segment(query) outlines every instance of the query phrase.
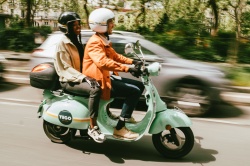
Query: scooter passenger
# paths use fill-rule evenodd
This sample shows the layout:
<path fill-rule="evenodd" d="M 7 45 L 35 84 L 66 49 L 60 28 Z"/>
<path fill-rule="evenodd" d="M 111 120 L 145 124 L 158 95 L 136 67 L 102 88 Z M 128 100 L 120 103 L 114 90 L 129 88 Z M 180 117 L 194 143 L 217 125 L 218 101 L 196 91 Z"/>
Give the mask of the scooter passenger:
<path fill-rule="evenodd" d="M 90 14 L 89 19 L 89 25 L 92 30 L 96 32 L 88 41 L 85 50 L 84 55 L 83 70 L 83 74 L 92 78 L 96 79 L 100 85 L 102 90 L 101 97 L 102 99 L 106 100 L 117 97 L 124 97 L 125 99 L 119 119 L 117 124 L 114 129 L 113 136 L 117 138 L 128 139 L 136 139 L 140 134 L 133 132 L 126 128 L 125 122 L 132 123 L 137 123 L 132 116 L 133 111 L 135 108 L 144 89 L 142 82 L 126 78 L 121 78 L 117 72 L 129 72 L 133 75 L 138 77 L 141 71 L 134 67 L 130 67 L 125 64 L 137 64 L 141 63 L 141 62 L 126 57 L 118 53 L 112 48 L 112 44 L 109 40 L 109 35 L 111 34 L 114 27 L 114 19 L 115 15 L 111 10 L 104 8 L 100 8 L 95 10 Z"/>
<path fill-rule="evenodd" d="M 82 72 L 84 49 L 83 45 L 81 41 L 81 28 L 80 21 L 81 19 L 77 13 L 73 12 L 64 12 L 58 17 L 59 28 L 64 34 L 63 38 L 58 42 L 54 59 L 54 64 L 56 71 L 59 76 L 59 80 L 62 88 L 66 91 L 72 92 L 77 95 L 88 95 L 89 97 L 88 108 L 90 112 L 90 125 L 88 131 L 89 136 L 93 138 L 95 142 L 102 143 L 105 139 L 105 135 L 102 133 L 100 131 L 97 124 L 97 120 L 101 91 L 100 87 L 98 83 L 95 79 L 85 75 Z"/>

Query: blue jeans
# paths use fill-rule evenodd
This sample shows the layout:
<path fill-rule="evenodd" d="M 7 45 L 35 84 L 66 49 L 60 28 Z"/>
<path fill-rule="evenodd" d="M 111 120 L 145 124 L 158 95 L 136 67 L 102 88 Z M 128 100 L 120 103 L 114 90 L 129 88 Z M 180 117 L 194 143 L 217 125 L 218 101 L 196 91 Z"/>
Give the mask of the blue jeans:
<path fill-rule="evenodd" d="M 144 90 L 144 86 L 142 82 L 139 81 L 126 78 L 122 78 L 121 80 L 119 79 L 111 79 L 111 87 L 112 85 L 111 92 L 111 97 L 114 98 L 118 97 L 125 98 L 124 105 L 123 103 L 122 111 L 120 116 L 124 118 L 130 118 L 142 94 Z"/>

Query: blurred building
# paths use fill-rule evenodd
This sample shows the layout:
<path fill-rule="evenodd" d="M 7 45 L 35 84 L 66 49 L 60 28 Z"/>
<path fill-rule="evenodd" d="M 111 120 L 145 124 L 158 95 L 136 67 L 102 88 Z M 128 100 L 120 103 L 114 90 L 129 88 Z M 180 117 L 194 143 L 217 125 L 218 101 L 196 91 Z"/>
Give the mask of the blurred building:
<path fill-rule="evenodd" d="M 53 29 L 57 29 L 57 19 L 62 10 L 63 1 L 58 0 L 57 2 L 56 2 L 52 0 L 46 0 L 40 1 L 43 3 L 38 4 L 38 1 L 35 0 L 33 6 L 32 4 L 31 13 L 31 18 L 33 21 L 33 26 L 41 26 L 46 25 L 44 26 L 49 26 Z M 6 18 L 9 18 L 17 16 L 22 19 L 25 19 L 27 5 L 21 0 L 8 0 L 1 2 L 0 0 L 0 29 L 5 28 L 8 24 L 8 22 Z"/>
<path fill-rule="evenodd" d="M 59 15 L 62 11 L 65 11 L 64 0 L 46 0 L 40 1 L 34 0 L 34 4 L 32 5 L 31 14 L 31 18 L 33 21 L 33 26 L 50 26 L 53 30 L 57 30 L 57 19 Z M 0 29 L 4 28 L 8 26 L 8 20 L 7 18 L 15 17 L 17 16 L 22 19 L 25 19 L 27 5 L 21 0 L 6 0 L 4 1 L 2 0 L 2 4 L 0 0 Z M 114 8 L 114 12 L 116 13 L 115 23 L 118 24 L 122 24 L 129 23 L 131 19 L 129 18 L 132 16 L 127 16 L 126 13 L 131 10 L 131 4 L 134 2 L 130 1 L 123 1 L 122 4 L 123 7 L 119 8 L 119 10 L 115 9 L 115 6 L 111 6 L 104 3 L 104 0 L 102 5 L 103 7 L 107 7 L 111 9 Z M 94 8 L 100 5 L 101 4 L 93 3 L 95 1 L 88 1 L 92 3 L 88 4 Z M 83 1 L 79 0 L 79 5 L 82 5 Z"/>

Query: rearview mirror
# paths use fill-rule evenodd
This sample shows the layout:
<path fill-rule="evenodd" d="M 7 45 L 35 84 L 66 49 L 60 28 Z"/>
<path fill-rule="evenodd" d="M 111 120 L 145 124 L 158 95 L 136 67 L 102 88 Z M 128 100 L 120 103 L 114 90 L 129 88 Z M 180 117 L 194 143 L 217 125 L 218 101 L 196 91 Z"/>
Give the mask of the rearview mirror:
<path fill-rule="evenodd" d="M 134 45 L 131 43 L 127 43 L 125 46 L 125 54 L 133 54 L 134 52 Z"/>

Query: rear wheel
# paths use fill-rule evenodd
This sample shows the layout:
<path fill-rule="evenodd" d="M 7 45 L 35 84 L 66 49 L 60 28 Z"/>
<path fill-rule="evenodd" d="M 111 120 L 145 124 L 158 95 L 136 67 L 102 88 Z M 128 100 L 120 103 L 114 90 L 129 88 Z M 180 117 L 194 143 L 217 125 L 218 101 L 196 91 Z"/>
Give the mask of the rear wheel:
<path fill-rule="evenodd" d="M 71 136 L 72 134 L 69 128 L 56 125 L 50 123 L 44 120 L 43 123 L 43 127 L 44 131 L 47 136 L 52 142 L 59 143 L 65 143 L 71 140 Z"/>
<path fill-rule="evenodd" d="M 207 115 L 211 110 L 212 105 L 213 105 L 212 101 L 210 97 L 210 91 L 202 85 L 196 85 L 190 84 L 180 83 L 168 91 L 168 97 L 163 99 L 170 108 L 171 108 L 175 106 L 179 108 L 189 116 L 192 117 L 199 117 Z"/>
<path fill-rule="evenodd" d="M 174 159 L 183 157 L 189 153 L 192 149 L 194 144 L 194 136 L 192 130 L 188 127 L 182 127 L 178 128 L 175 128 L 176 136 L 175 138 L 172 134 L 171 134 L 169 130 L 165 130 L 160 133 L 152 135 L 152 140 L 155 147 L 157 151 L 165 157 Z M 177 139 L 177 143 L 176 141 Z"/>

